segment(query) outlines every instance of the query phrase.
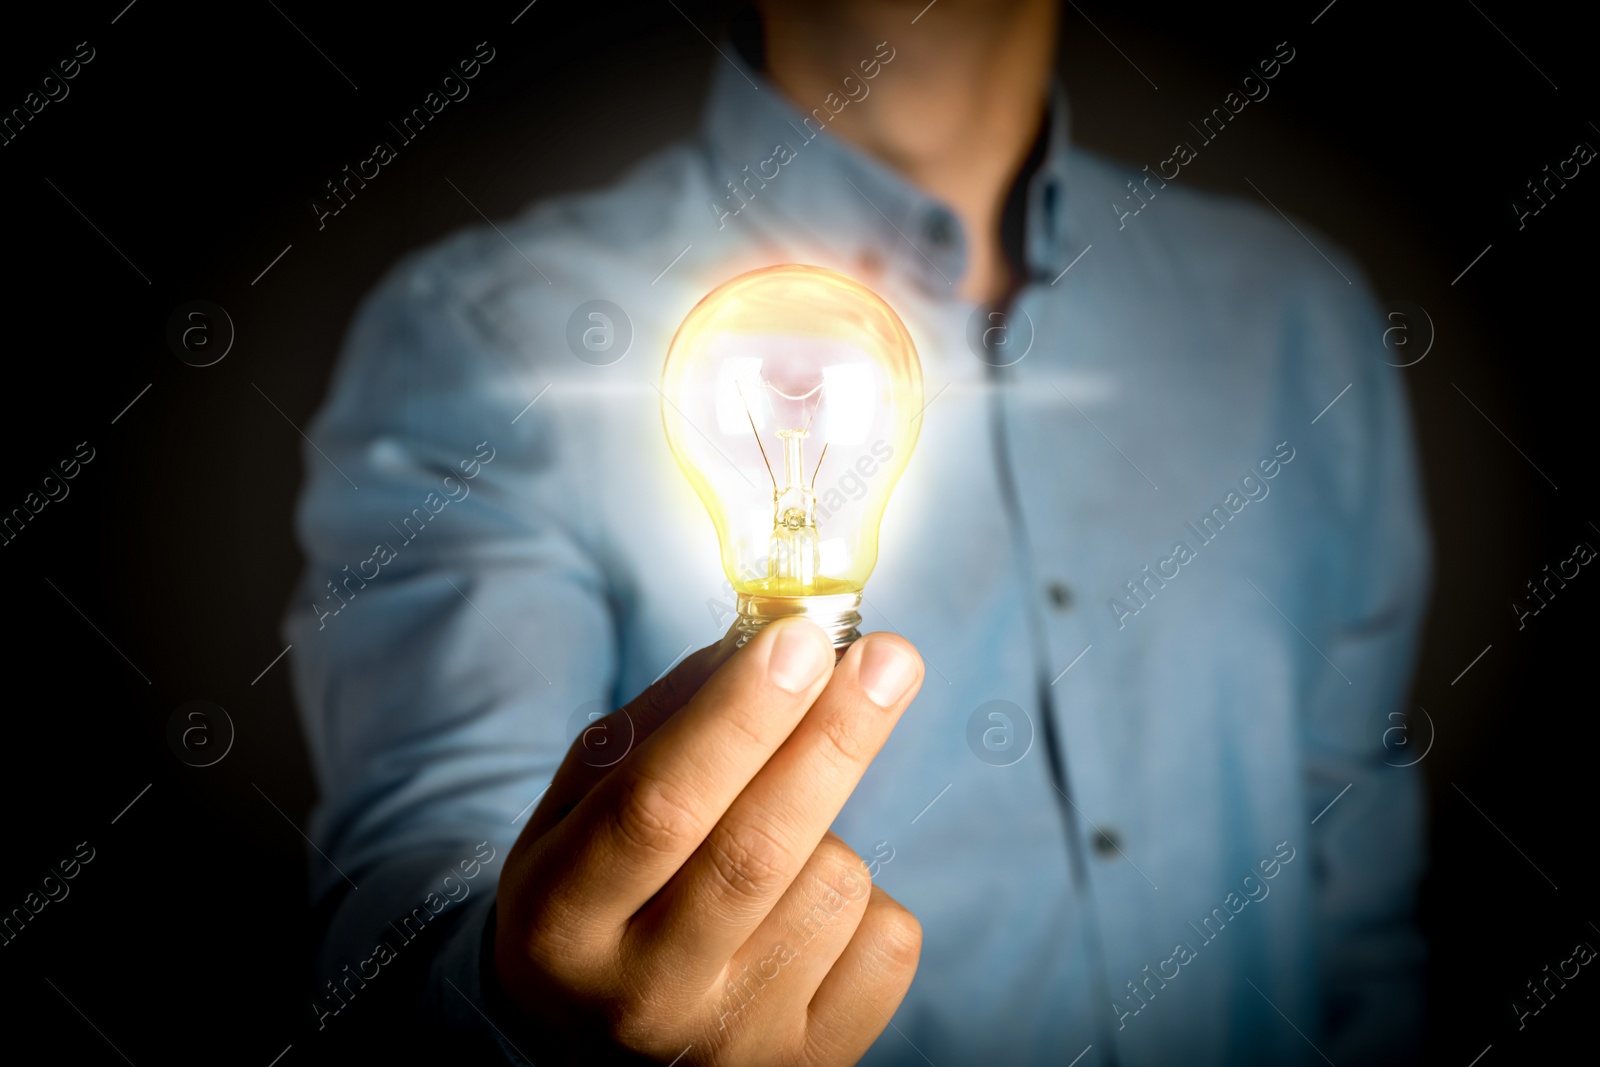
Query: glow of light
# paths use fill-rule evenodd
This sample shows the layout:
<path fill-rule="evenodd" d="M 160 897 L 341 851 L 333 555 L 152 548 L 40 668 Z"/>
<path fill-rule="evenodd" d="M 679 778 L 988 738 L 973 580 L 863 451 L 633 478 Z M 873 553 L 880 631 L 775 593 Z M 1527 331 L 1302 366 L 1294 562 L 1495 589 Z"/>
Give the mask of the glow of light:
<path fill-rule="evenodd" d="M 865 363 L 827 365 L 822 371 L 824 382 L 822 401 L 826 424 L 822 430 L 822 438 L 833 447 L 855 446 L 865 442 L 871 426 L 877 402 L 874 368 Z"/>
<path fill-rule="evenodd" d="M 727 435 L 744 436 L 750 434 L 752 418 L 758 431 L 764 428 L 767 405 L 760 402 L 763 391 L 760 384 L 760 371 L 762 360 L 758 357 L 735 356 L 727 358 L 717 366 L 717 379 L 714 393 L 717 425 L 720 432 Z"/>
<path fill-rule="evenodd" d="M 849 550 L 846 540 L 842 538 L 829 538 L 822 541 L 820 545 L 820 569 L 823 574 L 836 574 L 846 572 L 849 560 Z"/>

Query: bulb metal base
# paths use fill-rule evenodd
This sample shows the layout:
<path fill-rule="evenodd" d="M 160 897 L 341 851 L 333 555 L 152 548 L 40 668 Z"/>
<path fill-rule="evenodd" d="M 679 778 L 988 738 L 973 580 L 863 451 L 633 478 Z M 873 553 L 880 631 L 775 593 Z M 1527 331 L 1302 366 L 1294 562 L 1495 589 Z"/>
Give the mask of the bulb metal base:
<path fill-rule="evenodd" d="M 790 597 L 754 595 L 740 592 L 737 602 L 739 616 L 735 628 L 740 635 L 736 645 L 743 646 L 764 627 L 775 619 L 796 616 L 805 617 L 823 629 L 840 655 L 859 637 L 861 593 L 851 593 Z"/>

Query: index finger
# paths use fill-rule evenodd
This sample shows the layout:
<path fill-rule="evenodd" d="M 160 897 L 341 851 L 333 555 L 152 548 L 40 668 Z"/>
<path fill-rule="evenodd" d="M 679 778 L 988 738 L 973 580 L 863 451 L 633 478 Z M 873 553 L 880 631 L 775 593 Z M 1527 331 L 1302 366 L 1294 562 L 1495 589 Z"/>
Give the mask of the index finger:
<path fill-rule="evenodd" d="M 731 627 L 720 641 L 695 651 L 624 706 L 589 724 L 573 742 L 521 834 L 524 840 L 537 840 L 567 816 L 592 787 L 615 770 L 621 759 L 594 759 L 587 739 L 592 732 L 601 732 L 608 738 L 614 733 L 629 737 L 629 752 L 690 701 L 715 670 L 736 650 L 737 631 Z"/>
<path fill-rule="evenodd" d="M 827 683 L 836 660 L 833 647 L 820 628 L 805 619 L 791 618 L 770 623 L 718 668 L 691 699 L 595 786 L 549 835 L 546 870 L 561 873 L 547 889 L 552 904 L 568 917 L 618 929 L 665 885 L 703 841 L 732 802 L 789 735 Z"/>

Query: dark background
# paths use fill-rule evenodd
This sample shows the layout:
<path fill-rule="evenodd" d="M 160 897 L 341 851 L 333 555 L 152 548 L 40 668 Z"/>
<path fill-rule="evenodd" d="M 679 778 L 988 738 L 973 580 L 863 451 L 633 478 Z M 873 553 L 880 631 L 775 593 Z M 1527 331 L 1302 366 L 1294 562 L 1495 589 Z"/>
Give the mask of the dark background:
<path fill-rule="evenodd" d="M 0 108 L 9 111 L 84 39 L 97 55 L 0 155 L 8 324 L 0 511 L 10 511 L 85 439 L 96 457 L 0 554 L 7 599 L 1 910 L 8 912 L 83 840 L 97 856 L 0 956 L 6 1045 L 42 1043 L 52 1059 L 85 1064 L 207 1062 L 290 1065 L 320 1056 L 305 997 L 305 843 L 296 828 L 315 797 L 282 661 L 279 623 L 299 561 L 290 526 L 303 428 L 316 408 L 353 302 L 401 252 L 480 218 L 446 178 L 492 217 L 510 214 L 530 199 L 599 182 L 692 128 L 715 53 L 688 19 L 716 38 L 728 4 L 539 2 L 511 24 L 527 0 L 408 9 L 391 5 L 211 4 L 113 0 L 25 15 L 7 11 L 0 37 Z M 1142 166 L 1166 158 L 1174 141 L 1281 40 L 1298 51 L 1271 89 L 1177 180 L 1261 200 L 1245 181 L 1360 256 L 1380 297 L 1423 306 L 1438 335 L 1426 360 L 1404 371 L 1418 424 L 1437 553 L 1435 594 L 1413 699 L 1423 709 L 1394 762 L 1427 753 L 1432 861 L 1421 912 L 1432 946 L 1431 1057 L 1444 1064 L 1542 1061 L 1589 1032 L 1600 984 L 1585 971 L 1519 1033 L 1509 1001 L 1582 938 L 1600 946 L 1593 853 L 1592 619 L 1600 584 L 1587 568 L 1520 632 L 1508 603 L 1581 540 L 1600 545 L 1591 450 L 1592 250 L 1600 181 L 1587 167 L 1519 232 L 1510 200 L 1582 139 L 1600 147 L 1589 39 L 1542 8 L 1504 3 L 1429 5 L 1427 13 L 1361 0 L 1301 4 L 1069 6 L 1064 13 L 1064 69 L 1078 142 Z M 498 52 L 472 86 L 320 233 L 309 202 L 483 39 Z M 196 298 L 224 306 L 238 334 L 226 359 L 205 369 L 180 363 L 164 337 L 174 308 Z M 204 769 L 182 764 L 167 743 L 168 719 L 194 698 L 224 706 L 237 733 L 227 759 Z"/>

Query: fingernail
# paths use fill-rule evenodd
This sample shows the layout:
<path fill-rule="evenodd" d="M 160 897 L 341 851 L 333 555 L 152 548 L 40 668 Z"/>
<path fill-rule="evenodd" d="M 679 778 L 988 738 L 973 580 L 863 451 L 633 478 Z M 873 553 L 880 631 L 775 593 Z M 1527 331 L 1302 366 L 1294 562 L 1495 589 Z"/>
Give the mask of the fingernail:
<path fill-rule="evenodd" d="M 769 676 L 779 688 L 792 693 L 797 693 L 809 688 L 832 665 L 834 658 L 833 650 L 815 624 L 796 622 L 778 623 L 778 633 L 768 661 Z"/>
<path fill-rule="evenodd" d="M 886 639 L 868 640 L 863 652 L 858 675 L 860 685 L 869 698 L 881 707 L 891 707 L 901 699 L 917 678 L 917 668 L 913 656 L 899 644 Z"/>

